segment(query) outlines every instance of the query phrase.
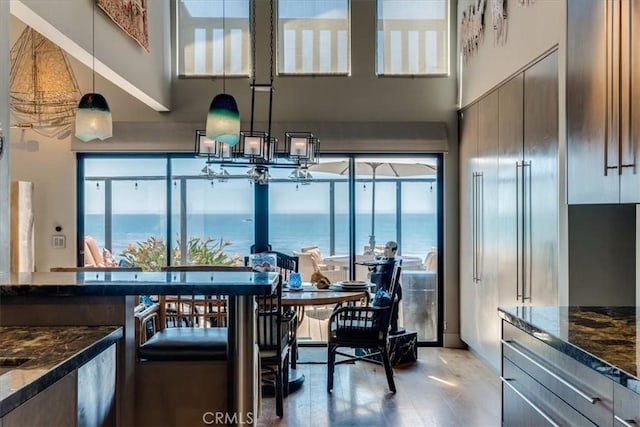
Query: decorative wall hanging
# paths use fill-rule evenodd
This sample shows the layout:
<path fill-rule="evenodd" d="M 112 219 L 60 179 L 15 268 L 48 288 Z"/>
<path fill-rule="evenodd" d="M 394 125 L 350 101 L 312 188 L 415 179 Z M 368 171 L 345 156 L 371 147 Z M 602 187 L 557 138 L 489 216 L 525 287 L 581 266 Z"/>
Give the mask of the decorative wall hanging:
<path fill-rule="evenodd" d="M 491 5 L 493 22 L 494 36 L 494 42 L 499 45 L 502 45 L 506 43 L 507 35 L 507 7 L 506 0 L 491 0 Z"/>
<path fill-rule="evenodd" d="M 26 124 L 35 131 L 45 136 L 52 137 L 57 136 L 64 137 L 70 131 L 75 117 L 77 105 L 80 98 L 80 91 L 74 74 L 63 51 L 56 45 L 28 26 L 19 37 L 11 49 L 10 54 L 11 67 L 10 72 L 10 106 L 12 114 L 18 122 Z"/>
<path fill-rule="evenodd" d="M 148 21 L 147 10 L 148 0 L 96 0 L 98 6 L 124 31 L 135 40 L 149 53 Z"/>
<path fill-rule="evenodd" d="M 476 51 L 479 43 L 482 38 L 484 30 L 484 13 L 486 4 L 486 0 L 477 0 L 474 4 L 469 5 L 468 9 L 462 13 L 461 26 L 461 42 L 460 49 L 465 59 Z"/>

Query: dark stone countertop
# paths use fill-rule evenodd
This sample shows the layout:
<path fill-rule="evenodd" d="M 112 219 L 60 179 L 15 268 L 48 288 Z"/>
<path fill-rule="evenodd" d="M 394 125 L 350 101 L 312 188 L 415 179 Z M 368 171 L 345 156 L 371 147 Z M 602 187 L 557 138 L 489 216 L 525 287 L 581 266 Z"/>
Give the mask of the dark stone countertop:
<path fill-rule="evenodd" d="M 498 307 L 498 313 L 501 318 L 539 339 L 554 348 L 639 394 L 640 394 L 640 307 L 521 307 Z"/>
<path fill-rule="evenodd" d="M 0 418 L 68 374 L 92 359 L 122 337 L 122 328 L 114 326 L 75 327 L 71 326 L 59 327 L 0 327 L 0 366 L 21 359 L 30 359 L 16 367 L 1 366 L 0 375 Z"/>
<path fill-rule="evenodd" d="M 216 271 L 216 272 L 121 272 L 93 272 L 71 273 L 62 272 L 44 273 L 0 273 L 0 298 L 12 296 L 95 296 L 152 295 L 227 295 L 231 296 L 258 295 L 269 292 L 277 281 L 278 273 Z"/>

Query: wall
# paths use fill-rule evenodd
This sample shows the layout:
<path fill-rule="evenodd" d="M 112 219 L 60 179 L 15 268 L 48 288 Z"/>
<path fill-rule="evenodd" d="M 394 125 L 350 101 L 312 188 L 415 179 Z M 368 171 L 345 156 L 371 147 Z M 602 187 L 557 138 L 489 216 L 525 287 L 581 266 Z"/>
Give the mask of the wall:
<path fill-rule="evenodd" d="M 0 126 L 5 136 L 5 140 L 3 154 L 0 154 L 0 272 L 4 272 L 9 271 L 10 267 L 10 192 L 9 151 L 9 132 L 8 85 L 9 78 L 8 67 L 3 67 L 0 73 Z M 4 1 L 0 1 L 0 64 L 9 64 L 9 2 Z"/>
<path fill-rule="evenodd" d="M 460 80 L 460 91 L 461 107 L 467 106 L 519 70 L 524 66 L 556 44 L 564 46 L 565 32 L 565 0 L 536 0 L 528 7 L 522 6 L 518 0 L 505 0 L 507 15 L 507 39 L 504 45 L 495 44 L 491 6 L 492 1 L 486 1 L 486 9 L 484 17 L 485 26 L 484 35 L 475 54 L 461 61 Z M 458 23 L 460 22 L 462 11 L 466 11 L 470 4 L 475 4 L 477 0 L 458 0 Z M 563 49 L 560 56 L 564 58 Z"/>
<path fill-rule="evenodd" d="M 53 41 L 57 43 L 75 57 L 93 68 L 91 53 L 95 53 L 96 61 L 95 66 L 99 74 L 109 73 L 112 77 L 121 76 L 120 86 L 129 90 L 137 89 L 152 101 L 161 106 L 170 107 L 171 76 L 170 71 L 170 47 L 167 29 L 169 18 L 169 0 L 153 0 L 148 2 L 148 24 L 150 43 L 149 54 L 114 23 L 98 6 L 94 6 L 95 0 L 14 0 L 11 9 L 12 13 Z M 101 86 L 96 84 L 96 89 L 100 90 Z M 83 92 L 88 91 L 89 85 Z"/>

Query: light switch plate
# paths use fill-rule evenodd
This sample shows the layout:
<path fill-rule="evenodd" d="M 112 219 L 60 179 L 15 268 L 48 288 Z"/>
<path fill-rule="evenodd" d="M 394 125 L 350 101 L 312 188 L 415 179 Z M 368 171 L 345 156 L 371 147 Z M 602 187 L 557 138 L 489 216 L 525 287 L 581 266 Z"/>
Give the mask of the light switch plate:
<path fill-rule="evenodd" d="M 65 249 L 66 247 L 66 236 L 64 235 L 53 235 L 52 238 L 52 247 L 55 249 Z"/>

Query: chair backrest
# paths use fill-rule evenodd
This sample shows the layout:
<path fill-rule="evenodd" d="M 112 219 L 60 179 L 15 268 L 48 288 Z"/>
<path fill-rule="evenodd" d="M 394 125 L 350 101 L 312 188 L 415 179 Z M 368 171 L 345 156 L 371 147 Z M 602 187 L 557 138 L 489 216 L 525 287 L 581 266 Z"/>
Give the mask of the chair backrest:
<path fill-rule="evenodd" d="M 387 290 L 390 296 L 390 300 L 389 305 L 384 309 L 386 310 L 380 312 L 376 320 L 376 328 L 383 334 L 382 336 L 386 339 L 389 329 L 391 325 L 391 321 L 394 315 L 394 311 L 397 312 L 399 302 L 397 298 L 402 267 L 401 266 L 402 262 L 401 259 L 396 259 L 393 264 L 393 268 L 390 281 Z"/>
<path fill-rule="evenodd" d="M 288 341 L 287 326 L 283 321 L 282 298 L 282 290 L 283 278 L 280 274 L 275 290 L 271 293 L 257 297 L 258 312 L 257 333 L 257 339 L 258 345 L 261 351 L 274 351 L 280 353 Z"/>
<path fill-rule="evenodd" d="M 141 304 L 134 309 L 135 325 L 135 337 L 136 345 L 138 346 L 143 344 L 160 329 L 159 320 L 159 304 L 156 303 L 148 307 Z"/>
<path fill-rule="evenodd" d="M 294 256 L 276 251 L 268 251 L 253 255 L 257 255 L 261 257 L 266 257 L 270 255 L 276 260 L 275 271 L 282 275 L 285 282 L 288 278 L 290 273 L 299 271 L 299 260 L 298 256 Z M 252 256 L 245 256 L 244 263 L 251 271 Z"/>
<path fill-rule="evenodd" d="M 169 327 L 223 327 L 227 326 L 228 305 L 226 296 L 220 295 L 184 295 L 178 296 L 164 295 L 159 297 L 160 309 L 159 317 L 160 328 Z M 205 272 L 236 271 L 251 271 L 251 267 L 220 265 L 178 265 L 162 267 L 161 271 L 168 272 L 195 272 L 200 271 Z"/>
<path fill-rule="evenodd" d="M 434 247 L 432 247 L 425 257 L 424 262 L 423 260 L 424 269 L 427 271 L 437 271 L 437 249 Z"/>

